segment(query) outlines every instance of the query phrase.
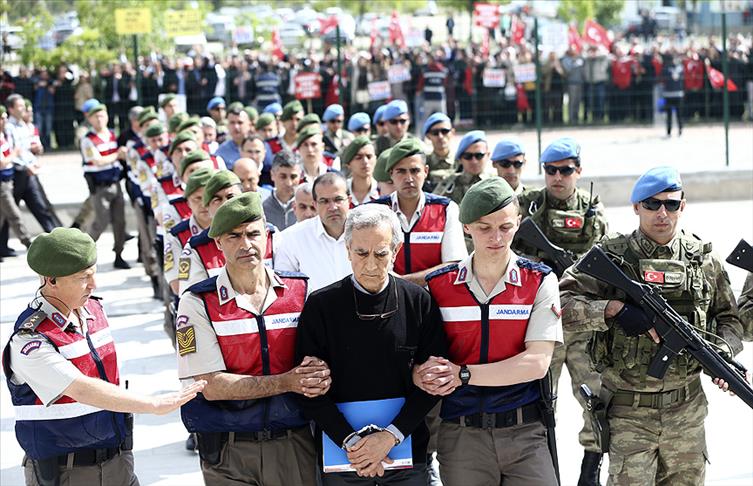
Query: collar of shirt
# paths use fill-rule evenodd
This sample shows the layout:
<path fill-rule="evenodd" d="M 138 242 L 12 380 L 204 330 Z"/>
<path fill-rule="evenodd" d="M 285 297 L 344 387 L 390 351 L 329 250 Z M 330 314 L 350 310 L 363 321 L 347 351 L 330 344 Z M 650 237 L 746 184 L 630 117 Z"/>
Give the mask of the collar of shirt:
<path fill-rule="evenodd" d="M 286 211 L 292 208 L 292 205 L 294 201 L 294 197 L 290 198 L 287 203 L 282 202 L 277 196 L 277 192 L 275 188 L 272 192 L 272 196 L 277 203 L 278 203 L 281 208 Z"/>
<path fill-rule="evenodd" d="M 57 325 L 63 331 L 67 330 L 69 326 L 73 326 L 73 330 L 81 332 L 79 320 L 74 311 L 71 311 L 66 317 L 42 295 L 38 299 L 40 304 L 39 310 L 45 313 L 51 321 Z M 80 317 L 84 320 L 95 319 L 85 306 L 83 306 L 79 309 Z"/>
<path fill-rule="evenodd" d="M 192 214 L 189 219 L 189 229 L 192 236 L 193 236 L 197 235 L 203 231 L 203 227 L 202 229 L 196 220 L 194 215 Z"/>
<path fill-rule="evenodd" d="M 379 291 L 375 292 L 371 292 L 365 289 L 357 280 L 353 274 L 351 276 L 351 280 L 353 284 L 355 289 L 356 289 L 362 293 L 369 295 L 375 295 L 380 293 L 386 289 L 390 282 L 390 278 L 389 275 L 382 286 Z"/>
<path fill-rule="evenodd" d="M 503 292 L 508 284 L 520 287 L 522 285 L 520 279 L 520 269 L 517 264 L 518 257 L 514 252 L 510 251 L 510 258 L 507 267 L 503 276 L 488 295 L 484 290 L 479 281 L 473 273 L 473 258 L 476 252 L 472 252 L 467 258 L 458 263 L 458 275 L 453 283 L 456 285 L 467 284 L 469 289 L 480 303 L 487 303 L 497 295 Z"/>
<path fill-rule="evenodd" d="M 390 196 L 393 210 L 397 215 L 402 227 L 404 231 L 408 231 L 413 227 L 420 217 L 422 211 L 425 206 L 426 200 L 423 190 L 421 190 L 417 207 L 410 221 L 408 221 L 406 215 L 400 210 L 397 191 L 394 191 Z"/>
<path fill-rule="evenodd" d="M 378 183 L 375 179 L 371 178 L 371 185 L 369 191 L 366 195 L 362 201 L 358 201 L 355 197 L 353 193 L 352 186 L 353 181 L 352 177 L 346 180 L 347 189 L 351 196 L 351 200 L 354 206 L 357 206 L 379 198 Z"/>
<path fill-rule="evenodd" d="M 315 221 L 315 233 L 318 238 L 323 238 L 327 239 L 332 242 L 339 242 L 344 241 L 344 230 L 340 237 L 336 239 L 329 235 L 323 225 L 319 216 L 316 216 Z"/>
<path fill-rule="evenodd" d="M 514 190 L 514 194 L 517 196 L 518 196 L 523 193 L 525 189 L 523 185 L 524 184 L 519 184 L 517 188 Z"/>
<path fill-rule="evenodd" d="M 679 240 L 676 236 L 669 242 L 665 245 L 660 245 L 652 240 L 639 229 L 634 235 L 641 249 L 646 256 L 666 259 L 675 258 L 679 253 Z"/>
<path fill-rule="evenodd" d="M 247 295 L 237 293 L 232 286 L 227 271 L 227 267 L 223 267 L 217 277 L 216 284 L 220 305 L 224 305 L 234 298 L 237 306 L 240 308 L 257 315 L 269 308 L 276 299 L 276 292 L 270 289 L 281 287 L 285 288 L 286 286 L 274 272 L 273 270 L 265 266 L 264 268 L 270 285 L 268 288 L 260 313 L 250 301 Z"/>
<path fill-rule="evenodd" d="M 578 189 L 576 188 L 572 194 L 568 198 L 564 200 L 560 200 L 553 197 L 547 193 L 547 199 L 548 205 L 552 208 L 566 210 L 573 209 L 577 208 L 578 200 L 577 196 L 578 194 Z"/>
<path fill-rule="evenodd" d="M 320 161 L 318 164 L 318 174 L 309 174 L 306 169 L 305 165 L 302 165 L 304 178 L 308 181 L 309 176 L 311 178 L 310 181 L 313 182 L 315 178 L 321 175 L 326 173 L 329 168 L 324 162 Z"/>

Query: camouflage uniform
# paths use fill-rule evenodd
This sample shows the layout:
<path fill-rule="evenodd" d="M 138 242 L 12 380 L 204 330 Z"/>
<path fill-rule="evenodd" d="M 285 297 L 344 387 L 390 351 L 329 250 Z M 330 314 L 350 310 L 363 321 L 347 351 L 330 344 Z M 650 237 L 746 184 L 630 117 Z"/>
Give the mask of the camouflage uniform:
<path fill-rule="evenodd" d="M 409 138 L 415 138 L 414 135 L 408 132 L 401 140 L 395 140 L 391 138 L 388 134 L 378 136 L 374 142 L 375 148 L 375 153 L 377 157 L 384 151 L 392 147 L 400 141 Z"/>
<path fill-rule="evenodd" d="M 748 273 L 744 286 L 738 301 L 739 315 L 743 328 L 743 340 L 748 341 L 753 341 L 753 273 Z"/>
<path fill-rule="evenodd" d="M 613 319 L 605 319 L 604 310 L 609 300 L 625 300 L 623 293 L 570 267 L 560 281 L 564 327 L 572 332 L 593 332 L 588 349 L 595 368 L 601 372 L 602 387 L 601 398 L 610 402 L 607 414 L 611 432 L 610 448 L 609 484 L 622 485 L 644 484 L 703 484 L 707 457 L 703 421 L 707 413 L 707 402 L 700 383 L 701 366 L 688 353 L 675 357 L 663 379 L 656 379 L 647 375 L 648 363 L 659 348 L 649 336 L 627 337 Z M 714 332 L 729 342 L 733 355 L 741 350 L 741 327 L 728 277 L 720 261 L 710 254 L 711 245 L 682 231 L 667 245 L 658 245 L 637 230 L 630 235 L 610 235 L 598 243 L 632 279 L 655 283 L 673 308 L 696 327 Z"/>
<path fill-rule="evenodd" d="M 459 204 L 468 190 L 473 184 L 489 177 L 488 173 L 482 173 L 478 175 L 472 175 L 465 172 L 454 172 L 439 183 L 432 191 L 435 194 L 447 197 Z M 474 250 L 472 238 L 468 234 L 464 234 L 464 239 L 466 247 L 469 253 Z"/>
<path fill-rule="evenodd" d="M 441 157 L 433 152 L 427 156 L 427 164 L 429 168 L 429 174 L 427 181 L 430 185 L 430 189 L 433 191 L 442 181 L 454 174 L 457 167 L 452 160 L 449 152 L 445 157 Z"/>
<path fill-rule="evenodd" d="M 523 218 L 530 216 L 552 243 L 572 252 L 579 257 L 585 253 L 607 233 L 607 223 L 603 204 L 600 203 L 598 195 L 594 196 L 592 202 L 590 193 L 579 188 L 568 200 L 562 201 L 549 197 L 545 188 L 528 190 L 519 195 L 521 214 Z M 578 389 L 584 382 L 597 394 L 599 389 L 599 376 L 592 369 L 586 350 L 586 346 L 591 332 L 574 332 L 564 329 L 565 345 L 555 347 L 550 367 L 552 374 L 553 387 L 556 393 L 563 364 L 566 363 L 571 377 L 572 392 L 583 408 L 584 425 L 579 434 L 579 442 L 586 451 L 598 452 L 591 424 Z M 540 259 L 545 256 L 534 249 L 516 243 L 512 246 L 514 251 Z"/>

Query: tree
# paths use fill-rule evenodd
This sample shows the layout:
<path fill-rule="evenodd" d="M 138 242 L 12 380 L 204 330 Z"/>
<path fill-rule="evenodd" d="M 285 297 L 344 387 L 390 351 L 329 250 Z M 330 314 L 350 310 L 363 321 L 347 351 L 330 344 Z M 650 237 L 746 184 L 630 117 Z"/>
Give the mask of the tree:
<path fill-rule="evenodd" d="M 613 25 L 619 20 L 619 16 L 624 6 L 624 0 L 561 0 L 558 10 L 558 17 L 567 22 L 575 21 L 581 28 L 586 19 L 594 19 L 601 24 L 607 26 Z"/>

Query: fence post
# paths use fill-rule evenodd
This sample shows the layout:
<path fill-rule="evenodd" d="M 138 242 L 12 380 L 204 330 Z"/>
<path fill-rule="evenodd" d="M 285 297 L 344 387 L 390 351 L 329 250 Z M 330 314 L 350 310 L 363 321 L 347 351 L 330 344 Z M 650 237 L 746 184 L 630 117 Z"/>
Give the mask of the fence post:
<path fill-rule="evenodd" d="M 723 90 L 723 110 L 725 141 L 725 166 L 729 167 L 729 118 L 730 118 L 728 82 L 728 62 L 727 39 L 726 11 L 724 1 L 722 3 L 722 11 L 721 15 L 722 19 L 722 63 L 724 79 Z"/>
<path fill-rule="evenodd" d="M 537 138 L 537 160 L 540 159 L 542 147 L 541 141 L 542 121 L 541 85 L 541 74 L 539 43 L 538 18 L 534 17 L 534 59 L 536 72 L 535 93 L 535 109 Z M 542 164 L 538 164 L 539 176 L 542 171 Z"/>

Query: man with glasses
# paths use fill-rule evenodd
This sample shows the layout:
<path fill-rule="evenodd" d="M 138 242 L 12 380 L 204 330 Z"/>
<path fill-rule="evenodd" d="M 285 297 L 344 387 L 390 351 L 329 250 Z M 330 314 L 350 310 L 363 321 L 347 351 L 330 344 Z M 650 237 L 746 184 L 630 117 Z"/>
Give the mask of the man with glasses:
<path fill-rule="evenodd" d="M 350 263 L 346 276 L 308 297 L 299 321 L 295 360 L 314 352 L 329 364 L 333 388 L 320 397 L 300 399 L 304 411 L 332 441 L 346 451 L 347 460 L 356 472 L 323 473 L 322 480 L 325 486 L 390 484 L 421 486 L 428 484 L 426 452 L 429 435 L 424 418 L 438 400 L 414 386 L 410 377 L 413 364 L 445 353 L 445 341 L 438 309 L 426 291 L 391 274 L 390 270 L 401 246 L 402 234 L 397 217 L 386 206 L 367 204 L 356 208 L 349 213 L 344 228 L 344 238 Z M 377 401 L 398 398 L 397 413 L 390 423 L 376 423 L 364 428 L 354 427 L 339 410 L 338 403 Z M 385 470 L 384 464 L 394 462 L 387 456 L 393 448 L 409 437 L 411 442 L 412 467 Z"/>
<path fill-rule="evenodd" d="M 403 100 L 392 100 L 385 108 L 381 120 L 386 122 L 387 133 L 379 136 L 375 141 L 376 155 L 378 156 L 382 152 L 407 138 L 413 138 L 413 135 L 408 132 L 410 121 L 410 117 L 407 103 Z"/>
<path fill-rule="evenodd" d="M 497 171 L 498 176 L 506 180 L 518 197 L 525 189 L 521 182 L 522 171 L 526 161 L 524 147 L 518 142 L 513 140 L 505 139 L 497 143 L 491 155 L 492 164 Z"/>
<path fill-rule="evenodd" d="M 343 129 L 344 119 L 344 110 L 342 106 L 338 104 L 332 104 L 327 107 L 324 112 L 322 118 L 326 125 L 326 129 L 324 135 L 325 150 L 333 154 L 337 154 L 345 146 L 353 140 L 354 135 Z"/>
<path fill-rule="evenodd" d="M 593 334 L 589 351 L 593 365 L 602 370 L 600 398 L 607 402 L 607 417 L 610 429 L 609 454 L 609 484 L 703 484 L 707 459 L 704 424 L 707 413 L 707 402 L 701 383 L 701 366 L 691 355 L 682 353 L 674 358 L 663 378 L 658 379 L 648 376 L 650 360 L 658 353 L 660 340 L 649 317 L 635 304 L 614 288 L 571 267 L 565 272 L 560 284 L 563 309 L 562 320 L 566 331 Z M 716 335 L 704 336 L 733 356 L 742 350 L 742 330 L 728 276 L 721 261 L 711 253 L 711 245 L 677 226 L 687 206 L 679 173 L 672 167 L 656 167 L 643 174 L 635 184 L 630 199 L 638 219 L 638 229 L 629 234 L 613 234 L 597 243 L 631 278 L 655 288 L 677 312 L 702 333 L 710 330 Z M 726 392 L 728 384 L 712 376 L 715 385 Z"/>
<path fill-rule="evenodd" d="M 450 156 L 450 150 L 451 142 L 455 132 L 450 119 L 445 113 L 434 113 L 423 123 L 422 132 L 423 137 L 431 142 L 432 147 L 432 151 L 427 158 L 427 164 L 429 168 L 429 184 L 434 187 L 454 172 L 455 167 L 455 163 Z"/>
<path fill-rule="evenodd" d="M 300 101 L 294 100 L 284 105 L 280 120 L 284 128 L 284 133 L 281 140 L 284 148 L 292 151 L 294 146 L 297 135 L 296 127 L 305 114 L 303 106 Z"/>
<path fill-rule="evenodd" d="M 455 155 L 455 159 L 460 165 L 462 172 L 455 172 L 446 178 L 434 189 L 433 193 L 438 195 L 445 196 L 459 204 L 470 187 L 477 182 L 489 176 L 485 171 L 489 158 L 489 152 L 485 132 L 479 130 L 475 130 L 467 133 L 461 140 Z"/>
<path fill-rule="evenodd" d="M 348 131 L 356 137 L 361 136 L 371 137 L 371 121 L 368 114 L 363 112 L 358 112 L 351 116 L 348 122 Z"/>
<path fill-rule="evenodd" d="M 577 258 L 584 254 L 607 233 L 607 223 L 604 208 L 597 196 L 576 187 L 582 171 L 579 145 L 574 139 L 565 137 L 554 141 L 545 149 L 540 158 L 545 174 L 545 188 L 525 192 L 520 197 L 521 215 L 532 219 L 552 243 L 572 252 Z M 579 392 L 580 385 L 586 383 L 596 394 L 599 387 L 599 375 L 592 370 L 586 349 L 591 332 L 574 332 L 566 330 L 564 337 L 565 346 L 556 347 L 551 366 L 553 387 L 556 391 L 563 363 L 567 365 L 571 378 L 572 392 L 584 408 L 584 426 L 579 435 L 579 440 L 585 451 L 581 467 L 581 484 L 586 485 L 600 484 L 598 480 L 602 456 L 596 444 L 590 422 Z M 544 254 L 517 241 L 512 246 L 518 253 L 545 260 Z"/>

